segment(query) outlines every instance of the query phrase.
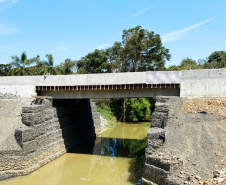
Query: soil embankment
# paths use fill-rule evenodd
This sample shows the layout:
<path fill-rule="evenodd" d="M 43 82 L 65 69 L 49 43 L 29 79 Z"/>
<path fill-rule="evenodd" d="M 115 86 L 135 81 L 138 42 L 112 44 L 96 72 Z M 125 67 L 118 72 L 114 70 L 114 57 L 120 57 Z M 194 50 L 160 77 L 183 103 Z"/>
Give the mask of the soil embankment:
<path fill-rule="evenodd" d="M 14 136 L 16 127 L 17 128 L 24 128 L 28 127 L 26 125 L 22 123 L 21 118 L 22 111 L 22 107 L 30 105 L 30 100 L 0 100 L 0 146 L 0 150 L 20 150 L 21 148 L 18 144 Z"/>
<path fill-rule="evenodd" d="M 160 147 L 154 148 L 148 145 L 149 149 L 146 153 L 146 163 L 150 162 L 149 167 L 153 165 L 153 161 L 149 160 L 150 158 L 161 161 L 157 166 L 159 171 L 163 168 L 164 172 L 165 184 L 226 184 L 225 180 L 226 174 L 226 122 L 223 112 L 226 101 L 225 99 L 187 99 L 189 100 L 177 97 L 170 97 L 163 105 L 168 108 L 167 125 L 161 130 L 164 134 L 164 142 Z M 176 158 L 178 167 L 173 167 Z M 157 108 L 159 112 L 158 114 L 165 110 Z M 164 106 L 157 102 L 157 106 Z M 165 168 L 167 163 L 170 168 Z M 144 184 L 148 184 L 147 180 Z"/>

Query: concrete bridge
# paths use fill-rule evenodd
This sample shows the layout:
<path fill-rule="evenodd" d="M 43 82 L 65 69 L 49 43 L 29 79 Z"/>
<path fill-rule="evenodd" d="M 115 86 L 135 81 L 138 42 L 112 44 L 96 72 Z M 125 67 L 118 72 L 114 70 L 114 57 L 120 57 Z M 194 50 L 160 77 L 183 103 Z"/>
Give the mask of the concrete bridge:
<path fill-rule="evenodd" d="M 155 71 L 141 72 L 119 73 L 86 74 L 78 75 L 58 75 L 36 76 L 12 76 L 0 77 L 0 98 L 5 96 L 15 98 L 31 98 L 34 96 L 50 96 L 56 99 L 100 98 L 121 98 L 144 97 L 169 96 L 194 97 L 194 96 L 205 97 L 226 97 L 226 69 L 212 69 L 210 70 L 197 70 L 175 71 Z"/>
<path fill-rule="evenodd" d="M 179 88 L 180 84 L 181 76 L 181 72 L 133 72 L 129 73 L 121 73 L 99 74 L 66 75 L 54 75 L 40 76 L 0 77 L 0 92 L 4 94 L 6 93 L 10 93 L 17 96 L 27 98 L 38 95 L 43 96 L 50 96 L 56 99 L 66 99 L 89 98 L 118 98 L 141 97 L 154 97 L 157 95 L 179 96 L 180 92 Z"/>

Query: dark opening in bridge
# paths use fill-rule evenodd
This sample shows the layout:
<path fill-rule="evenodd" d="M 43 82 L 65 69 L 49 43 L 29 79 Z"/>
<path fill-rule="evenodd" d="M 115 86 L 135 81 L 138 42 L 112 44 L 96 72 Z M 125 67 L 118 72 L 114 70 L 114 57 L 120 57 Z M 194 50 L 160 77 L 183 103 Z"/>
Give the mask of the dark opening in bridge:
<path fill-rule="evenodd" d="M 87 140 L 91 139 L 91 138 L 95 137 L 95 130 L 92 118 L 92 114 L 91 110 L 90 101 L 89 99 L 54 99 L 53 102 L 53 106 L 56 107 L 57 113 L 57 117 L 59 121 L 61 130 L 62 130 L 62 134 L 67 151 L 69 151 L 74 148 L 80 145 Z"/>

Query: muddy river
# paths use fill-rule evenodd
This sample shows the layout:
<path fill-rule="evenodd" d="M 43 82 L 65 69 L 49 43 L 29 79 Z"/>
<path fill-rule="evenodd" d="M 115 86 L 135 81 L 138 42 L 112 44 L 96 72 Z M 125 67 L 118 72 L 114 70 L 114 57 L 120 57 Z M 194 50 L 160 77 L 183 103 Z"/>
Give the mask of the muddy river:
<path fill-rule="evenodd" d="M 27 176 L 17 177 L 11 179 L 0 181 L 0 185 L 122 185 L 141 184 L 141 180 L 144 158 L 144 152 L 147 142 L 146 137 L 149 127 L 147 123 L 119 123 L 116 127 L 108 129 L 95 139 L 91 140 L 83 145 L 53 161 Z"/>

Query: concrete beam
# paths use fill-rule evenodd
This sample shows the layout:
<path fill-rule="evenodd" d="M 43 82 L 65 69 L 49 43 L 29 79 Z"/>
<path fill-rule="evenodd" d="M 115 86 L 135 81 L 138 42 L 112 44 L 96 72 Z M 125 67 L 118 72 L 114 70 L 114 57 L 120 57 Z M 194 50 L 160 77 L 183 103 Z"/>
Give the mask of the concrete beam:
<path fill-rule="evenodd" d="M 54 98 L 55 99 L 75 99 L 98 98 L 136 98 L 147 97 L 166 96 L 179 96 L 180 94 L 180 89 L 178 88 L 173 88 L 167 89 L 157 88 L 155 89 L 142 89 L 118 90 L 112 90 L 106 91 L 102 90 L 90 91 L 85 90 L 83 91 L 52 91 L 54 92 L 47 91 L 43 91 L 41 92 L 41 96 L 50 96 Z"/>

